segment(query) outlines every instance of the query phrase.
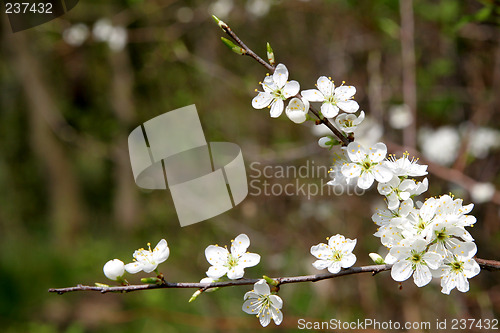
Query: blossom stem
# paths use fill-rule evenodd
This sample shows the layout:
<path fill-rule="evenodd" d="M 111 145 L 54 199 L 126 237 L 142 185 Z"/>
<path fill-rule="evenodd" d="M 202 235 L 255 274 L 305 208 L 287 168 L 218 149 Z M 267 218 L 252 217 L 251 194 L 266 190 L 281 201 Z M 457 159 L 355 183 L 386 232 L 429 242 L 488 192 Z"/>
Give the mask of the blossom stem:
<path fill-rule="evenodd" d="M 223 31 L 233 39 L 239 46 L 246 51 L 242 54 L 249 56 L 258 62 L 262 65 L 272 74 L 274 73 L 275 67 L 264 60 L 260 57 L 243 42 L 232 30 L 227 24 L 222 24 L 224 25 L 219 25 Z M 333 124 L 329 122 L 327 118 L 322 118 L 317 110 L 316 111 L 311 105 L 308 110 L 322 123 L 330 129 L 333 133 L 341 142 L 343 146 L 347 146 L 350 142 L 354 141 L 354 138 L 351 139 L 343 135 Z M 300 93 L 293 97 L 301 98 Z"/>
<path fill-rule="evenodd" d="M 242 285 L 252 285 L 261 279 L 240 279 L 234 280 L 210 283 L 192 283 L 178 282 L 180 283 L 166 282 L 163 284 L 146 284 L 122 286 L 114 286 L 110 287 L 100 286 L 78 285 L 73 287 L 63 288 L 52 288 L 47 291 L 52 293 L 63 294 L 68 292 L 83 291 L 98 291 L 102 293 L 113 292 L 128 292 L 153 289 L 180 288 L 193 288 L 206 290 L 217 287 L 219 288 Z M 392 267 L 391 263 L 390 264 L 376 265 L 353 267 L 346 269 L 334 274 L 330 273 L 311 275 L 287 277 L 270 278 L 277 281 L 279 285 L 294 283 L 309 282 L 314 282 L 349 275 L 363 273 L 372 273 L 373 275 L 385 271 L 389 271 Z M 481 268 L 492 271 L 500 270 L 500 261 L 482 259 L 478 258 L 474 258 Z"/>

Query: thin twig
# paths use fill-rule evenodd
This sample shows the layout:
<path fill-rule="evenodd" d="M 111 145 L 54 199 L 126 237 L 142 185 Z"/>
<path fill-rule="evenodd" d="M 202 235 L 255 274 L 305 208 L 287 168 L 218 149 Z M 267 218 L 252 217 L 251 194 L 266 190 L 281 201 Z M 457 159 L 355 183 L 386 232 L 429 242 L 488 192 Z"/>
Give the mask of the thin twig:
<path fill-rule="evenodd" d="M 232 30 L 226 23 L 220 21 L 219 25 L 223 31 L 235 41 L 239 46 L 246 51 L 242 54 L 249 56 L 265 67 L 272 75 L 276 68 L 264 60 L 260 57 L 243 42 Z M 337 138 L 339 139 L 343 146 L 347 146 L 352 140 L 344 135 L 331 123 L 327 119 L 320 116 L 319 112 L 310 105 L 309 111 L 318 119 L 319 123 L 321 123 L 328 127 Z M 302 97 L 299 93 L 294 97 L 300 98 Z"/>
<path fill-rule="evenodd" d="M 68 292 L 83 291 L 98 291 L 102 293 L 115 292 L 120 292 L 124 293 L 142 290 L 175 288 L 193 288 L 206 290 L 212 288 L 218 288 L 234 286 L 249 285 L 256 283 L 260 279 L 241 279 L 235 280 L 211 283 L 188 283 L 182 282 L 176 283 L 170 282 L 166 282 L 162 284 L 148 284 L 106 287 L 104 286 L 98 286 L 78 285 L 73 287 L 63 288 L 52 288 L 47 291 L 52 293 L 63 294 Z M 310 282 L 314 282 L 349 275 L 363 273 L 371 273 L 374 275 L 381 272 L 390 270 L 393 266 L 388 264 L 381 265 L 373 265 L 357 267 L 352 267 L 341 271 L 335 274 L 330 273 L 288 277 L 283 277 L 271 278 L 277 281 L 278 285 L 295 283 Z M 500 270 L 500 263 L 499 261 L 474 258 L 483 270 L 496 271 Z"/>
<path fill-rule="evenodd" d="M 201 289 L 218 288 L 242 285 L 251 285 L 260 280 L 258 279 L 238 279 L 240 280 L 235 280 L 211 283 L 189 283 L 179 282 L 181 283 L 166 282 L 163 284 L 148 284 L 106 287 L 104 286 L 94 286 L 82 285 L 80 284 L 74 287 L 62 288 L 52 288 L 47 291 L 60 294 L 76 291 L 98 291 L 102 293 L 113 292 L 128 292 L 153 289 L 180 288 L 194 288 Z M 353 267 L 341 271 L 335 274 L 329 273 L 312 275 L 288 277 L 284 277 L 272 278 L 280 284 L 285 284 L 305 282 L 313 282 L 348 275 L 367 272 L 376 273 L 389 270 L 391 269 L 392 265 L 383 264 L 385 265 L 376 265 L 357 267 Z"/>

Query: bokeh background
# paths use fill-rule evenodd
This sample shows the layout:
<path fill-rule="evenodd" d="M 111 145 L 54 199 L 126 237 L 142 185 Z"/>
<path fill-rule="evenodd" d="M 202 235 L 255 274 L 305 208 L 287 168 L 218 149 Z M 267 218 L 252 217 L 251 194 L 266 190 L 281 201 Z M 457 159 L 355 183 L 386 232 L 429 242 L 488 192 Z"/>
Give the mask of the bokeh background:
<path fill-rule="evenodd" d="M 257 319 L 240 311 L 243 297 L 249 286 L 229 288 L 200 296 L 193 304 L 187 302 L 194 290 L 159 290 L 115 295 L 84 292 L 59 295 L 47 293 L 48 288 L 107 282 L 101 268 L 108 259 L 118 258 L 129 263 L 134 250 L 166 237 L 171 249 L 170 259 L 159 267 L 170 281 L 199 282 L 208 267 L 203 250 L 210 244 L 228 244 L 239 232 L 250 235 L 250 251 L 263 255 L 260 265 L 246 270 L 246 277 L 315 274 L 309 249 L 337 232 L 357 240 L 357 265 L 371 264 L 368 253 L 381 250 L 370 215 L 383 201 L 373 188 L 362 196 L 347 193 L 327 194 L 326 184 L 333 154 L 315 144 L 321 131 L 312 124 L 295 125 L 284 116 L 271 120 L 267 110 L 254 110 L 250 103 L 266 70 L 250 58 L 235 55 L 219 41 L 223 33 L 209 16 L 214 13 L 227 22 L 253 50 L 265 58 L 265 42 L 271 42 L 278 62 L 283 62 L 303 89 L 311 88 L 321 74 L 357 87 L 356 99 L 367 115 L 366 126 L 358 136 L 367 143 L 383 140 L 393 154 L 408 150 L 429 164 L 430 196 L 451 193 L 475 204 L 476 225 L 472 230 L 480 258 L 499 259 L 500 226 L 500 150 L 500 9 L 497 1 L 455 0 L 385 0 L 189 1 L 131 0 L 127 1 L 82 1 L 65 16 L 35 28 L 12 34 L 5 13 L 1 16 L 0 101 L 0 325 L 2 332 L 66 333 L 95 332 L 251 332 L 261 329 Z M 127 150 L 127 134 L 142 122 L 168 111 L 195 103 L 208 141 L 230 141 L 241 146 L 253 186 L 247 199 L 233 210 L 204 222 L 180 228 L 169 191 L 142 192 L 133 182 Z M 380 321 L 431 321 L 458 318 L 500 318 L 500 273 L 484 271 L 471 280 L 471 289 L 466 295 L 454 290 L 449 296 L 441 294 L 438 282 L 419 289 L 410 280 L 400 289 L 387 273 L 350 276 L 333 280 L 282 286 L 280 294 L 284 301 L 284 321 L 278 328 L 271 323 L 266 331 L 297 331 L 297 320 L 351 320 L 370 318 Z M 264 195 L 264 180 L 276 190 L 289 183 L 313 185 L 326 191 L 321 195 Z M 296 166 L 319 172 L 297 178 L 272 173 L 280 168 Z M 267 167 L 270 177 L 258 176 Z M 139 276 L 129 276 L 130 282 L 139 282 Z"/>

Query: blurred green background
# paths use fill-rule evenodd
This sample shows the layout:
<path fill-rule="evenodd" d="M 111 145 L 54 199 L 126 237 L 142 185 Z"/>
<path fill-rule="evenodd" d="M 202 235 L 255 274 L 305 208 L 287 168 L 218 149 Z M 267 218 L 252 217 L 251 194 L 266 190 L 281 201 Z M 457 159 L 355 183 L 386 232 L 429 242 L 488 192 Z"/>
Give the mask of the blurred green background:
<path fill-rule="evenodd" d="M 261 0 L 125 1 L 80 1 L 76 8 L 62 17 L 32 29 L 12 34 L 6 16 L 1 14 L 0 93 L 0 326 L 3 332 L 135 332 L 252 332 L 261 328 L 257 319 L 240 311 L 244 293 L 251 287 L 233 287 L 200 296 L 194 303 L 186 303 L 194 290 L 159 290 L 116 295 L 82 292 L 59 295 L 47 293 L 48 288 L 107 281 L 101 270 L 107 260 L 117 258 L 129 263 L 134 250 L 166 237 L 171 250 L 170 259 L 159 267 L 170 281 L 196 282 L 203 278 L 208 267 L 203 250 L 210 244 L 227 244 L 239 233 L 247 233 L 252 241 L 249 251 L 263 255 L 260 265 L 246 270 L 246 277 L 315 274 L 309 249 L 337 232 L 357 240 L 357 265 L 371 264 L 367 253 L 380 250 L 371 216 L 375 207 L 384 204 L 374 188 L 364 195 L 258 195 L 252 188 L 247 199 L 233 210 L 204 222 L 180 228 L 169 191 L 144 192 L 134 185 L 127 148 L 127 134 L 142 122 L 168 111 L 191 104 L 197 106 L 207 141 L 229 141 L 241 145 L 248 173 L 257 188 L 263 187 L 257 172 L 266 166 L 329 166 L 332 162 L 331 152 L 317 147 L 311 125 L 295 125 L 285 118 L 271 120 L 267 110 L 254 110 L 250 103 L 266 70 L 251 59 L 235 55 L 219 41 L 223 34 L 209 16 L 214 13 L 229 24 L 250 47 L 265 58 L 265 42 L 271 42 L 278 61 L 284 63 L 303 89 L 312 88 L 320 74 L 357 86 L 356 99 L 393 152 L 414 148 L 421 128 L 433 130 L 449 125 L 458 137 L 448 149 L 456 151 L 446 166 L 430 168 L 430 196 L 452 192 L 469 204 L 474 181 L 500 186 L 498 136 L 487 142 L 475 130 L 485 128 L 497 136 L 500 125 L 500 10 L 496 1 L 404 0 L 355 1 L 351 0 L 270 1 Z M 319 282 L 282 286 L 280 294 L 284 301 L 284 322 L 277 328 L 272 322 L 266 331 L 297 331 L 297 320 L 351 320 L 371 318 L 381 321 L 431 321 L 455 318 L 500 318 L 500 274 L 485 271 L 471 280 L 471 290 L 466 295 L 454 290 L 450 296 L 441 294 L 438 282 L 419 289 L 409 279 L 400 290 L 388 273 L 360 275 Z M 499 259 L 500 225 L 499 193 L 475 205 L 476 227 L 471 230 L 478 246 L 478 258 Z M 404 103 L 417 106 L 416 124 L 402 130 L 392 126 L 390 110 Z M 300 184 L 325 185 L 329 175 L 320 173 L 299 180 Z M 112 27 L 114 35 L 106 40 L 95 28 Z M 296 179 L 271 177 L 270 184 L 294 183 Z M 480 147 L 487 149 L 485 154 L 474 154 Z M 137 283 L 141 274 L 128 279 Z"/>

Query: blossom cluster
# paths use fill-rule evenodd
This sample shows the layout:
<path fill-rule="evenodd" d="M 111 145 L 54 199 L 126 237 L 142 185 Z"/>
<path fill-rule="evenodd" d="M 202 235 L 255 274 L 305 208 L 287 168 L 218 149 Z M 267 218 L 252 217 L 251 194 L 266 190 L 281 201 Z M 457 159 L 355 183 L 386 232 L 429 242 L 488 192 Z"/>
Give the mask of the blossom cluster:
<path fill-rule="evenodd" d="M 472 226 L 476 220 L 473 216 L 467 214 L 473 209 L 473 204 L 462 206 L 462 200 L 447 195 L 414 202 L 414 198 L 428 190 L 428 178 L 418 181 L 412 178 L 427 175 L 427 166 L 419 164 L 417 159 L 410 159 L 406 152 L 400 159 L 392 155 L 387 158 L 387 146 L 380 141 L 367 149 L 358 142 L 352 140 L 346 147 L 342 147 L 335 153 L 334 164 L 330 170 L 332 179 L 328 185 L 356 185 L 362 189 L 369 189 L 376 180 L 378 192 L 385 197 L 387 208 L 379 211 L 373 215 L 372 220 L 379 226 L 375 235 L 388 250 L 385 262 L 393 265 L 391 271 L 392 278 L 397 281 L 405 281 L 412 275 L 416 285 L 420 287 L 429 283 L 434 276 L 441 279 L 442 292 L 448 294 L 455 288 L 464 293 L 469 290 L 468 279 L 478 274 L 481 269 L 474 259 L 477 249 L 473 238 L 465 228 Z M 270 106 L 272 117 L 278 117 L 284 110 L 284 101 L 291 98 L 286 109 L 287 116 L 295 123 L 306 122 L 311 102 L 322 102 L 319 116 L 329 119 L 335 118 L 333 125 L 347 137 L 354 138 L 352 134 L 365 118 L 363 110 L 358 117 L 354 114 L 359 108 L 359 104 L 352 99 L 356 91 L 355 87 L 342 85 L 336 87 L 330 77 L 322 76 L 317 80 L 316 89 L 302 90 L 299 95 L 300 85 L 297 81 L 288 81 L 289 73 L 284 64 L 278 64 L 272 76 L 267 75 L 262 84 L 264 91 L 259 93 L 252 101 L 252 107 L 259 109 Z M 337 240 L 332 239 L 334 244 L 321 244 L 311 249 L 311 253 L 319 259 L 314 265 L 318 269 L 327 268 L 332 272 L 338 272 L 343 265 L 341 260 L 332 264 L 323 258 L 340 258 L 341 252 L 334 250 Z M 333 136 L 321 137 L 318 142 L 321 147 L 331 148 L 338 143 Z M 346 257 L 343 262 L 352 266 L 354 259 Z M 339 115 L 340 110 L 346 112 Z"/>
<path fill-rule="evenodd" d="M 235 280 L 244 278 L 244 269 L 255 266 L 259 263 L 261 258 L 258 254 L 247 252 L 250 242 L 249 237 L 245 234 L 240 234 L 231 241 L 230 249 L 216 245 L 209 245 L 205 250 L 205 256 L 210 265 L 206 273 L 207 277 L 203 278 L 200 282 L 209 285 L 216 282 L 224 281 L 224 279 Z M 119 259 L 110 260 L 103 266 L 103 272 L 108 279 L 127 285 L 128 281 L 124 278 L 125 272 L 133 274 L 143 271 L 147 273 L 155 272 L 157 277 L 140 279 L 146 283 L 165 283 L 163 274 L 158 272 L 157 266 L 168 259 L 170 252 L 166 239 L 162 239 L 152 251 L 149 242 L 147 250 L 142 248 L 135 251 L 133 255 L 134 261 L 126 265 Z M 274 280 L 265 276 L 255 283 L 253 289 L 245 294 L 242 309 L 246 313 L 256 315 L 262 326 L 267 326 L 272 319 L 276 325 L 280 325 L 283 319 L 282 309 L 283 301 L 277 294 L 277 290 L 272 291 L 268 283 L 276 285 Z M 311 247 L 311 254 L 319 259 L 312 265 L 319 270 L 326 269 L 332 273 L 337 273 L 343 268 L 351 267 L 356 262 L 356 256 L 352 253 L 357 241 L 348 239 L 341 235 L 336 235 L 329 238 L 329 245 L 322 243 Z M 200 295 L 202 291 L 199 290 L 192 295 L 190 302 Z M 205 291 L 216 291 L 218 287 L 211 287 Z"/>
<path fill-rule="evenodd" d="M 296 123 L 302 123 L 306 121 L 311 102 L 322 102 L 320 114 L 327 119 L 333 119 L 338 115 L 340 110 L 347 112 L 338 116 L 335 120 L 335 124 L 342 130 L 347 133 L 353 132 L 357 125 L 361 123 L 364 118 L 363 110 L 358 118 L 352 114 L 359 110 L 359 104 L 353 100 L 356 90 L 354 86 L 344 86 L 344 82 L 339 86 L 336 87 L 334 82 L 329 78 L 325 76 L 319 77 L 316 84 L 317 89 L 302 90 L 299 95 L 300 85 L 296 80 L 288 81 L 289 73 L 285 65 L 279 63 L 275 69 L 273 74 L 265 77 L 263 82 L 260 83 L 263 89 L 257 96 L 252 99 L 252 106 L 257 109 L 270 108 L 270 116 L 276 118 L 280 116 L 284 110 L 289 119 Z M 291 99 L 285 109 L 285 100 Z"/>

